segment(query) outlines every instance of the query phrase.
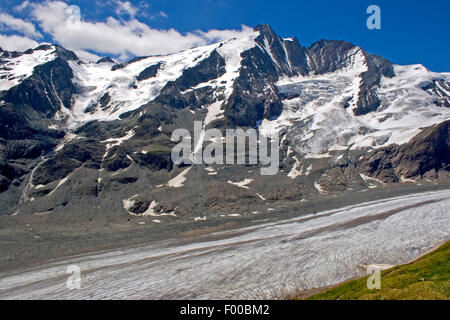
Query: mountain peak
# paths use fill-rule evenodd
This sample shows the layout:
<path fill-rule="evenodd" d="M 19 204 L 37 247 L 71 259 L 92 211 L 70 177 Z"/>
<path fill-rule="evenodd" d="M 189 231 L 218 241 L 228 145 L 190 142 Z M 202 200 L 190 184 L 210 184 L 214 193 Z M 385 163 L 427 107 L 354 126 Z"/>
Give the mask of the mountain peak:
<path fill-rule="evenodd" d="M 275 34 L 274 30 L 272 28 L 269 24 L 259 24 L 253 29 L 256 31 L 258 31 L 262 33 L 267 34 L 265 33 Z"/>
<path fill-rule="evenodd" d="M 282 40 L 281 37 L 278 36 L 269 24 L 264 24 L 262 25 L 257 25 L 254 29 L 254 30 L 259 32 L 260 34 L 259 38 L 260 37 L 268 39 L 269 42 L 273 42 L 276 39 L 280 41 Z"/>
<path fill-rule="evenodd" d="M 96 62 L 96 64 L 105 63 L 114 63 L 115 65 L 115 62 L 111 57 L 107 56 L 108 57 L 104 57 L 100 59 Z"/>
<path fill-rule="evenodd" d="M 59 57 L 63 58 L 67 60 L 75 60 L 75 61 L 79 60 L 78 56 L 72 51 L 66 49 L 56 44 L 51 45 L 54 46 L 56 50 L 55 50 Z"/>
<path fill-rule="evenodd" d="M 332 40 L 322 39 L 318 41 L 317 41 L 310 45 L 308 49 L 311 50 L 315 50 L 323 48 L 328 46 L 330 47 L 337 48 L 339 47 L 345 49 L 349 49 L 357 46 L 349 42 L 341 40 Z"/>

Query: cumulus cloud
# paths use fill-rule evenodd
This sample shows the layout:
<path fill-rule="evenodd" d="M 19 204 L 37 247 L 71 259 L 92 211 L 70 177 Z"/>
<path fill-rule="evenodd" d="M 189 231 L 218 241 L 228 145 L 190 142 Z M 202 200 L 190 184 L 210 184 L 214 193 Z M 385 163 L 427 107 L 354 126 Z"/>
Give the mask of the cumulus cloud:
<path fill-rule="evenodd" d="M 24 51 L 30 48 L 34 48 L 38 46 L 40 44 L 34 40 L 29 38 L 16 35 L 4 35 L 0 34 L 0 47 L 5 50 L 12 51 Z"/>
<path fill-rule="evenodd" d="M 138 11 L 138 10 L 133 4 L 128 1 L 115 0 L 116 8 L 116 10 L 115 11 L 117 15 L 120 15 L 124 13 L 129 15 L 132 17 L 134 17 Z"/>
<path fill-rule="evenodd" d="M 36 25 L 53 42 L 73 51 L 82 59 L 88 61 L 97 61 L 100 57 L 96 54 L 117 56 L 119 60 L 126 60 L 135 56 L 141 56 L 172 53 L 194 47 L 238 37 L 251 32 L 251 28 L 244 26 L 239 30 L 212 30 L 205 32 L 199 30 L 182 34 L 173 28 L 165 30 L 153 28 L 137 19 L 138 9 L 128 1 L 118 0 L 110 0 L 109 5 L 114 5 L 118 14 L 128 14 L 119 18 L 109 17 L 102 21 L 89 21 L 83 19 L 78 7 L 70 5 L 62 1 L 56 0 L 48 0 L 44 2 L 24 2 L 13 10 L 27 9 L 34 24 L 24 20 L 14 17 L 7 13 L 0 13 L 0 25 L 22 35 L 0 35 L 0 46 L 9 50 L 25 50 L 40 45 L 36 40 L 42 39 L 43 35 L 37 30 Z M 167 14 L 161 11 L 154 14 L 148 13 L 147 18 L 158 16 L 166 18 Z M 144 1 L 139 7 L 148 6 Z"/>
<path fill-rule="evenodd" d="M 23 1 L 21 4 L 14 7 L 13 10 L 18 12 L 22 11 L 27 8 L 29 7 L 30 3 L 30 1 L 26 0 L 27 1 Z"/>
<path fill-rule="evenodd" d="M 244 35 L 253 32 L 253 29 L 247 26 L 243 25 L 240 30 L 217 30 L 213 29 L 206 32 L 198 31 L 197 33 L 204 39 L 208 42 L 217 42 L 234 38 L 242 37 Z"/>
<path fill-rule="evenodd" d="M 77 50 L 94 51 L 98 53 L 118 56 L 123 59 L 133 56 L 139 56 L 171 53 L 197 46 L 204 45 L 216 41 L 226 40 L 249 32 L 250 28 L 244 27 L 240 30 L 213 30 L 206 32 L 198 31 L 182 34 L 174 29 L 165 30 L 155 29 L 133 17 L 134 7 L 127 7 L 126 2 L 120 1 L 122 10 L 129 10 L 130 18 L 126 20 L 109 17 L 104 21 L 96 22 L 85 21 L 79 17 L 74 17 L 69 5 L 61 1 L 48 1 L 40 4 L 32 4 L 32 15 L 43 31 L 51 36 L 54 41 L 71 50 Z"/>
<path fill-rule="evenodd" d="M 74 53 L 82 60 L 86 62 L 97 62 L 101 57 L 97 55 L 84 50 L 74 50 Z"/>
<path fill-rule="evenodd" d="M 0 12 L 0 26 L 9 30 L 17 31 L 30 38 L 36 39 L 40 39 L 43 37 L 41 33 L 36 30 L 34 24 L 18 18 L 16 18 L 7 13 Z"/>

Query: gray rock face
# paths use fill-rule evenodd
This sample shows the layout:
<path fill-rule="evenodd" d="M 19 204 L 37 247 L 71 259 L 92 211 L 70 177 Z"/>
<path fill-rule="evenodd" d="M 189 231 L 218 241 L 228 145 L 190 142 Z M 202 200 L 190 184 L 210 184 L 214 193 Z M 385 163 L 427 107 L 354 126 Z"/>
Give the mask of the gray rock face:
<path fill-rule="evenodd" d="M 355 115 L 363 115 L 377 110 L 381 103 L 377 93 L 377 88 L 379 87 L 382 75 L 383 76 L 390 78 L 394 77 L 395 75 L 392 64 L 384 58 L 364 53 L 367 60 L 368 70 L 362 73 L 361 78 L 360 90 L 357 103 L 357 107 L 353 111 Z"/>
<path fill-rule="evenodd" d="M 109 57 L 104 57 L 100 59 L 96 62 L 97 64 L 104 63 L 110 63 L 115 64 L 115 62 L 112 58 L 108 56 Z"/>
<path fill-rule="evenodd" d="M 279 96 L 278 89 L 272 84 L 278 80 L 278 72 L 274 63 L 267 54 L 265 54 L 258 48 L 252 48 L 242 54 L 243 58 L 241 71 L 239 76 L 234 83 L 233 92 L 224 107 L 226 120 L 229 126 L 233 126 L 254 127 L 259 119 L 275 117 L 281 113 L 282 105 Z"/>
<path fill-rule="evenodd" d="M 95 140 L 85 140 L 76 144 L 67 144 L 58 152 L 40 165 L 34 173 L 32 183 L 35 185 L 45 185 L 57 180 L 65 178 L 76 169 L 82 166 L 93 169 L 100 169 L 101 162 L 105 149 L 104 145 Z M 115 159 L 119 161 L 119 156 Z M 117 167 L 120 164 L 116 164 Z"/>
<path fill-rule="evenodd" d="M 409 142 L 403 145 L 383 148 L 371 152 L 364 157 L 361 162 L 362 166 L 362 171 L 385 182 L 396 182 L 402 178 L 410 178 L 423 177 L 442 170 L 448 172 L 450 168 L 450 120 L 426 129 L 415 137 Z"/>
<path fill-rule="evenodd" d="M 5 103 L 10 104 L 27 112 L 27 117 L 30 117 L 30 114 L 36 117 L 43 117 L 50 118 L 54 116 L 57 111 L 63 107 L 70 107 L 73 94 L 77 92 L 75 87 L 71 80 L 74 74 L 64 58 L 59 57 L 43 65 L 36 66 L 32 76 L 28 78 L 17 86 L 12 88 L 6 92 L 2 99 Z"/>
<path fill-rule="evenodd" d="M 348 66 L 348 62 L 347 57 L 350 51 L 356 48 L 353 44 L 343 41 L 335 41 L 321 40 L 311 45 L 308 49 L 307 53 L 310 58 L 310 70 L 315 72 L 317 74 L 322 74 L 335 71 L 342 68 Z"/>
<path fill-rule="evenodd" d="M 209 57 L 199 62 L 195 67 L 191 68 L 185 69 L 182 74 L 175 82 L 181 91 L 184 91 L 193 87 L 197 85 L 217 78 L 221 75 L 225 73 L 225 61 L 223 57 L 215 50 L 213 50 Z"/>
<path fill-rule="evenodd" d="M 306 49 L 301 46 L 296 38 L 285 40 L 278 36 L 268 24 L 256 26 L 254 30 L 260 32 L 260 35 L 254 40 L 259 44 L 260 48 L 264 48 L 269 50 L 273 59 L 274 66 L 277 71 L 279 76 L 286 75 L 290 76 L 299 75 L 307 75 L 309 68 L 307 61 Z"/>
<path fill-rule="evenodd" d="M 132 63 L 137 62 L 146 58 L 148 57 L 136 57 L 127 62 L 121 63 L 116 64 L 111 67 L 112 72 L 113 71 L 125 68 L 127 66 Z"/>
<path fill-rule="evenodd" d="M 146 80 L 148 79 L 156 76 L 161 64 L 156 64 L 151 66 L 150 66 L 145 69 L 140 73 L 136 79 L 137 80 L 139 81 Z"/>
<path fill-rule="evenodd" d="M 275 83 L 281 76 L 287 76 L 306 75 L 309 71 L 309 67 L 307 61 L 306 49 L 299 44 L 297 39 L 288 40 L 284 40 L 277 35 L 275 33 L 269 25 L 259 25 L 254 30 L 261 33 L 254 41 L 259 45 L 242 53 L 242 66 L 239 76 L 234 83 L 233 93 L 224 107 L 227 126 L 238 126 L 251 127 L 255 126 L 257 121 L 264 119 L 270 119 L 279 116 L 283 108 L 279 93 Z"/>
<path fill-rule="evenodd" d="M 63 106 L 70 107 L 72 102 L 72 97 L 77 91 L 72 81 L 73 73 L 67 62 L 71 60 L 78 60 L 75 54 L 55 45 L 56 59 L 35 67 L 32 75 L 24 80 L 19 84 L 6 91 L 0 92 L 2 103 L 0 110 L 0 119 L 4 124 L 0 130 L 0 160 L 3 164 L 0 169 L 0 174 L 7 179 L 2 182 L 2 191 L 6 191 L 7 180 L 14 183 L 10 186 L 20 185 L 24 176 L 31 171 L 37 159 L 53 150 L 57 144 L 66 134 L 63 130 L 47 128 L 53 122 L 51 118 L 60 111 Z M 33 50 L 29 50 L 23 53 L 14 53 L 3 51 L 2 59 L 8 57 L 19 57 L 23 55 L 30 55 L 37 51 L 50 51 L 53 47 L 44 45 Z"/>
<path fill-rule="evenodd" d="M 332 41 L 322 40 L 308 47 L 308 55 L 310 58 L 311 70 L 317 74 L 322 74 L 332 72 L 347 67 L 349 62 L 349 58 L 357 54 L 359 49 L 365 60 L 367 70 L 361 74 L 361 78 L 360 89 L 357 101 L 357 106 L 353 111 L 355 115 L 363 115 L 377 110 L 380 105 L 380 101 L 377 92 L 380 82 L 382 76 L 389 77 L 395 76 L 392 64 L 387 60 L 379 56 L 369 54 L 350 43 L 343 41 Z"/>
<path fill-rule="evenodd" d="M 437 79 L 427 83 L 423 84 L 422 89 L 426 91 L 433 97 L 433 101 L 436 105 L 448 108 L 450 108 L 450 83 L 446 81 L 443 79 Z"/>

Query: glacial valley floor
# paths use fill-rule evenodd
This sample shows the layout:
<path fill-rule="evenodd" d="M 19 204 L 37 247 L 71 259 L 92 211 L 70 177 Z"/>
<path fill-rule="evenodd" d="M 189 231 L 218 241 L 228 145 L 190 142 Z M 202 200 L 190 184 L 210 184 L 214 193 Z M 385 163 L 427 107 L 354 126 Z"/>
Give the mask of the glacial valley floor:
<path fill-rule="evenodd" d="M 139 224 L 137 219 L 114 225 L 82 225 L 52 226 L 24 223 L 19 218 L 0 216 L 0 299 L 20 298 L 31 299 L 110 299 L 163 299 L 260 298 L 281 297 L 290 292 L 328 286 L 365 273 L 361 266 L 375 263 L 395 265 L 409 261 L 450 236 L 450 185 L 425 185 L 404 185 L 388 188 L 330 198 L 312 202 L 308 201 L 294 207 L 285 206 L 257 215 L 189 222 L 182 221 L 164 224 Z M 82 279 L 81 290 L 68 290 L 65 286 L 68 264 L 80 266 Z"/>

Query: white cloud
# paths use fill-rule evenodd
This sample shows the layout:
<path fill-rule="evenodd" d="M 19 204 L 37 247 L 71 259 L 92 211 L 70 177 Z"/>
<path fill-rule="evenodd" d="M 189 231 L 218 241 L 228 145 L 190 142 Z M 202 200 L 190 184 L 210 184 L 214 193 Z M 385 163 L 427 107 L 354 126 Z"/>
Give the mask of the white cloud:
<path fill-rule="evenodd" d="M 22 11 L 27 8 L 29 7 L 30 3 L 31 2 L 27 0 L 21 3 L 21 4 L 14 7 L 13 10 L 18 12 Z"/>
<path fill-rule="evenodd" d="M 160 16 L 164 18 L 168 18 L 168 16 L 165 12 L 161 11 L 159 12 L 159 16 Z"/>
<path fill-rule="evenodd" d="M 82 60 L 86 62 L 97 62 L 101 57 L 97 55 L 84 50 L 74 50 L 74 53 Z"/>
<path fill-rule="evenodd" d="M 247 26 L 243 25 L 242 25 L 240 30 L 215 30 L 215 29 L 204 32 L 200 31 L 198 32 L 200 36 L 209 42 L 217 42 L 230 39 L 235 38 L 241 37 L 244 34 L 252 33 L 253 29 Z"/>
<path fill-rule="evenodd" d="M 1 12 L 0 15 L 0 25 L 7 28 L 7 29 L 17 31 L 28 37 L 36 39 L 40 39 L 43 37 L 41 33 L 36 30 L 34 24 L 12 16 L 10 14 Z"/>
<path fill-rule="evenodd" d="M 0 34 L 0 47 L 5 50 L 12 51 L 24 51 L 30 48 L 34 48 L 38 46 L 40 44 L 37 42 L 29 38 L 16 35 L 11 35 L 9 36 Z"/>
<path fill-rule="evenodd" d="M 155 14 L 146 14 L 144 15 L 152 20 L 158 18 L 168 18 L 168 15 L 163 11 L 161 11 Z"/>
<path fill-rule="evenodd" d="M 125 58 L 132 56 L 140 56 L 171 53 L 197 46 L 204 45 L 213 41 L 219 41 L 232 38 L 249 32 L 250 28 L 242 26 L 242 30 L 211 30 L 207 32 L 198 31 L 182 34 L 174 29 L 164 30 L 154 29 L 132 17 L 127 20 L 118 20 L 110 16 L 103 22 L 90 22 L 81 19 L 75 27 L 68 22 L 72 20 L 67 9 L 68 5 L 61 1 L 48 1 L 40 4 L 32 4 L 32 15 L 39 24 L 42 30 L 50 35 L 54 41 L 71 50 L 77 50 L 94 51 L 99 53 L 119 56 Z"/>
<path fill-rule="evenodd" d="M 120 15 L 124 13 L 129 15 L 132 17 L 134 17 L 138 11 L 139 10 L 135 7 L 128 1 L 115 0 L 116 8 L 115 12 L 116 12 L 117 15 Z"/>

